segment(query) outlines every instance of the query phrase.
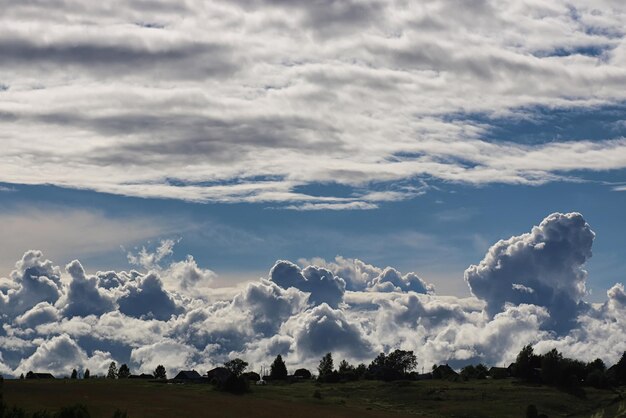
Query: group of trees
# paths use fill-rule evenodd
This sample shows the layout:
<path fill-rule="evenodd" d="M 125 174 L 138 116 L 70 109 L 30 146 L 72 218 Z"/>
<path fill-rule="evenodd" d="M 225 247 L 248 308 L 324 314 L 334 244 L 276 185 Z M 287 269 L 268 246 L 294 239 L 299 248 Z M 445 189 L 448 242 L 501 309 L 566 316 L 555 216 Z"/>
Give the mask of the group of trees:
<path fill-rule="evenodd" d="M 123 379 L 128 378 L 132 375 L 130 369 L 127 364 L 122 364 L 118 370 L 115 362 L 111 362 L 109 366 L 108 372 L 106 377 L 110 379 Z M 152 375 L 155 379 L 167 379 L 167 375 L 165 367 L 162 365 L 158 365 L 153 372 Z"/>
<path fill-rule="evenodd" d="M 340 361 L 339 368 L 335 370 L 332 355 L 330 352 L 323 356 L 318 367 L 318 380 L 324 382 L 352 381 L 364 378 L 368 379 L 389 381 L 407 378 L 417 366 L 417 359 L 413 351 L 395 350 L 387 354 L 381 353 L 367 366 L 362 363 L 356 366 L 352 365 L 345 360 Z"/>
<path fill-rule="evenodd" d="M 116 362 L 111 362 L 107 371 L 106 378 L 111 379 L 123 379 L 131 377 L 131 372 L 129 366 L 126 364 L 122 364 L 118 370 Z M 162 365 L 158 365 L 152 374 L 155 379 L 167 379 L 166 368 Z M 70 379 L 81 379 L 81 374 L 75 369 L 73 369 L 70 375 Z M 86 369 L 82 374 L 82 379 L 88 379 L 93 378 L 89 369 Z M 26 378 L 30 378 L 35 375 L 31 370 L 26 374 Z M 24 374 L 20 375 L 20 379 L 24 379 Z"/>
<path fill-rule="evenodd" d="M 511 365 L 511 372 L 513 376 L 528 381 L 540 382 L 545 384 L 563 387 L 591 386 L 601 388 L 626 384 L 626 351 L 622 356 L 618 363 L 608 369 L 600 358 L 588 363 L 564 357 L 558 350 L 553 349 L 542 355 L 535 354 L 532 346 L 526 345 L 517 356 L 515 363 Z"/>

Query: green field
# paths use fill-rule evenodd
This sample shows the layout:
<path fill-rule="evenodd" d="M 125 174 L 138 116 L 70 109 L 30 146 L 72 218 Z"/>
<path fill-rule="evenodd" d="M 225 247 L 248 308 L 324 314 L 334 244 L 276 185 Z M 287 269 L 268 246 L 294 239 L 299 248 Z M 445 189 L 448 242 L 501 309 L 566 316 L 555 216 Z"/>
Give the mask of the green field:
<path fill-rule="evenodd" d="M 177 385 L 128 380 L 124 381 L 94 380 L 66 380 L 44 381 L 12 380 L 4 382 L 4 398 L 7 403 L 32 411 L 43 409 L 53 411 L 62 406 L 78 403 L 86 404 L 94 418 L 110 418 L 116 408 L 126 410 L 130 418 L 157 417 L 276 417 L 291 416 L 300 418 L 313 417 L 400 417 L 404 416 L 433 417 L 524 417 L 527 405 L 532 403 L 550 417 L 626 417 L 626 401 L 620 391 L 585 389 L 585 394 L 577 396 L 546 386 L 521 384 L 511 379 L 461 382 L 433 381 L 383 383 L 372 381 L 332 384 L 318 384 L 311 382 L 254 386 L 251 393 L 240 396 L 218 392 L 209 385 Z M 321 400 L 312 396 L 318 390 Z"/>

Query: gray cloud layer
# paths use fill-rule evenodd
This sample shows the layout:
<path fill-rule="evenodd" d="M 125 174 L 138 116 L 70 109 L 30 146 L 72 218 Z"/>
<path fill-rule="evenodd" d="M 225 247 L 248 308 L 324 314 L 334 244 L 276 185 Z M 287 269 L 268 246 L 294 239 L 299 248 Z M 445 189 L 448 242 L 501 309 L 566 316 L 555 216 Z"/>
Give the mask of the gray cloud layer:
<path fill-rule="evenodd" d="M 171 373 L 182 367 L 203 370 L 235 356 L 246 358 L 255 369 L 282 353 L 291 368 L 298 366 L 315 367 L 321 356 L 331 350 L 337 358 L 367 362 L 378 352 L 398 348 L 414 350 L 425 367 L 444 361 L 456 366 L 477 360 L 495 365 L 512 361 L 522 346 L 531 342 L 540 352 L 556 347 L 562 352 L 588 361 L 600 356 L 608 363 L 615 362 L 626 348 L 626 291 L 620 282 L 608 290 L 605 303 L 593 305 L 584 302 L 587 274 L 582 268 L 591 255 L 594 233 L 579 213 L 551 214 L 528 233 L 494 243 L 480 263 L 469 267 L 465 277 L 474 295 L 468 299 L 436 294 L 434 287 L 412 272 L 402 273 L 390 267 L 380 268 L 355 259 L 339 257 L 332 261 L 317 259 L 299 262 L 277 261 L 266 277 L 229 289 L 212 288 L 213 272 L 198 267 L 193 257 L 166 263 L 175 242 L 165 240 L 153 253 L 145 248 L 128 256 L 131 262 L 144 267 L 145 271 L 111 271 L 88 274 L 78 260 L 67 264 L 65 274 L 39 251 L 27 251 L 8 278 L 0 280 L 0 318 L 4 325 L 0 331 L 0 373 L 15 375 L 32 370 L 50 371 L 64 376 L 73 368 L 89 368 L 92 372 L 104 373 L 110 361 L 128 362 L 134 371 L 149 371 L 164 363 Z"/>
<path fill-rule="evenodd" d="M 591 108 L 604 104 L 624 102 L 626 76 L 625 7 L 620 1 L 560 0 L 546 4 L 533 1 L 498 1 L 460 2 L 453 0 L 407 1 L 288 1 L 250 0 L 205 2 L 197 1 L 115 1 L 86 8 L 80 1 L 5 2 L 0 20 L 0 99 L 1 181 L 10 183 L 51 184 L 134 196 L 175 198 L 195 201 L 260 202 L 295 209 L 372 209 L 382 202 L 412 198 L 424 190 L 421 181 L 433 179 L 474 184 L 492 183 L 537 184 L 568 177 L 583 170 L 605 170 L 626 168 L 626 143 L 623 138 L 572 141 L 567 138 L 531 145 L 516 144 L 505 138 L 486 142 L 490 117 L 507 116 L 515 119 L 533 117 L 531 108 Z M 334 182 L 354 188 L 352 194 L 316 196 L 302 191 L 305 185 Z M 463 121 L 449 116 L 467 113 L 487 115 L 481 122 Z M 397 180 L 415 184 L 410 187 L 391 187 Z"/>

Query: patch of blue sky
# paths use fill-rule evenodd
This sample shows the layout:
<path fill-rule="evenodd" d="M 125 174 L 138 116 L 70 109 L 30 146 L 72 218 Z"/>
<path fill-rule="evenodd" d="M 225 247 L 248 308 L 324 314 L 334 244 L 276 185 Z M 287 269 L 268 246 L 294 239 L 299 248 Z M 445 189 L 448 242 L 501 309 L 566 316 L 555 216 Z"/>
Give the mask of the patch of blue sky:
<path fill-rule="evenodd" d="M 587 266 L 590 274 L 588 285 L 596 298 L 602 299 L 607 288 L 626 277 L 626 233 L 626 218 L 622 215 L 626 204 L 626 192 L 614 192 L 611 183 L 625 182 L 626 170 L 573 173 L 594 180 L 583 182 L 554 182 L 539 186 L 495 184 L 477 187 L 428 179 L 429 187 L 425 194 L 403 201 L 380 203 L 378 209 L 370 211 L 296 211 L 271 209 L 264 203 L 204 204 L 165 199 L 143 199 L 49 186 L 1 185 L 16 190 L 11 193 L 0 193 L 0 212 L 31 207 L 43 208 L 52 207 L 98 211 L 112 218 L 133 218 L 147 216 L 176 221 L 181 225 L 180 230 L 162 238 L 181 238 L 173 258 L 180 259 L 189 254 L 194 256 L 200 266 L 212 269 L 221 274 L 241 273 L 252 279 L 266 273 L 277 259 L 295 260 L 319 256 L 329 260 L 338 255 L 356 258 L 381 266 L 391 265 L 405 271 L 416 271 L 427 279 L 444 276 L 462 291 L 467 291 L 462 280 L 464 268 L 480 261 L 489 247 L 499 240 L 526 232 L 552 212 L 581 212 L 597 234 L 593 257 Z M 334 184 L 321 184 L 302 187 L 298 191 L 314 195 L 350 196 L 355 189 Z M 124 251 L 120 250 L 113 268 L 127 268 Z M 392 187 L 380 184 L 373 188 Z"/>
<path fill-rule="evenodd" d="M 575 55 L 580 55 L 598 58 L 607 58 L 609 52 L 616 46 L 608 44 L 602 44 L 600 45 L 589 45 L 566 47 L 559 47 L 554 49 L 533 51 L 533 55 L 540 58 L 551 57 L 563 57 Z"/>
<path fill-rule="evenodd" d="M 527 107 L 514 110 L 512 114 L 504 116 L 495 116 L 484 113 L 457 113 L 446 116 L 444 120 L 452 122 L 460 122 L 487 127 L 482 139 L 492 142 L 504 141 L 529 145 L 533 145 L 558 141 L 560 142 L 586 140 L 596 141 L 626 137 L 626 103 L 616 103 L 589 107 L 573 107 L 555 108 L 543 106 Z"/>
<path fill-rule="evenodd" d="M 240 184 L 282 181 L 284 180 L 284 176 L 276 176 L 261 175 L 257 176 L 237 177 L 228 179 L 209 181 L 190 181 L 172 177 L 165 178 L 163 182 L 169 185 L 180 187 L 189 186 L 200 186 L 204 187 L 219 186 L 228 186 Z"/>

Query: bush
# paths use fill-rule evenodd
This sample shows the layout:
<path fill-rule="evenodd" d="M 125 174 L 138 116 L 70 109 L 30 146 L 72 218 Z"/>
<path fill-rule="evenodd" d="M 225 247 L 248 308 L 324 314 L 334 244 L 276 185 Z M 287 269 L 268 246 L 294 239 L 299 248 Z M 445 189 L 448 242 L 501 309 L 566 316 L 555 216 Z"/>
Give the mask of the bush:
<path fill-rule="evenodd" d="M 294 373 L 294 376 L 307 380 L 311 379 L 312 377 L 312 375 L 310 371 L 304 368 L 299 368 L 301 369 L 297 369 Z"/>
<path fill-rule="evenodd" d="M 82 404 L 77 404 L 72 406 L 62 408 L 61 410 L 54 415 L 54 418 L 90 418 L 89 412 L 86 406 Z"/>
<path fill-rule="evenodd" d="M 260 380 L 261 380 L 261 376 L 257 373 L 252 371 L 241 374 L 243 377 L 250 381 L 256 382 Z"/>
<path fill-rule="evenodd" d="M 538 418 L 538 411 L 535 405 L 531 404 L 526 408 L 526 418 Z"/>
<path fill-rule="evenodd" d="M 218 382 L 217 388 L 222 391 L 231 393 L 236 394 L 243 394 L 249 391 L 249 381 L 246 377 L 242 376 L 235 376 L 234 374 L 230 374 L 224 381 Z"/>

